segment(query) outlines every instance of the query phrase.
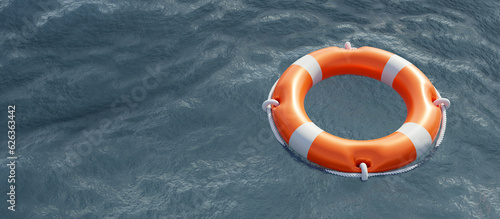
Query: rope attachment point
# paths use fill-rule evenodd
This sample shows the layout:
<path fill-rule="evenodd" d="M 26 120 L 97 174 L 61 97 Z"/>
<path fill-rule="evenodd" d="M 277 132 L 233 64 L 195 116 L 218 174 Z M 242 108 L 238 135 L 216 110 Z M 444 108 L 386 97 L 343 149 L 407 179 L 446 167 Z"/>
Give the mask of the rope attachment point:
<path fill-rule="evenodd" d="M 350 42 L 346 42 L 344 46 L 345 49 L 348 50 L 353 49 Z"/>
<path fill-rule="evenodd" d="M 368 180 L 368 174 L 367 165 L 365 163 L 361 163 L 359 166 L 361 169 L 361 177 L 362 181 L 364 181 Z"/>
<path fill-rule="evenodd" d="M 450 99 L 444 98 L 440 98 L 436 100 L 433 103 L 434 105 L 439 106 L 442 104 L 444 104 L 446 110 L 447 109 L 450 107 L 451 103 L 449 100 Z"/>
<path fill-rule="evenodd" d="M 267 99 L 269 100 L 265 100 L 262 105 L 262 108 L 265 112 L 269 106 L 270 108 L 270 105 L 278 106 L 280 105 L 278 101 L 274 99 Z"/>

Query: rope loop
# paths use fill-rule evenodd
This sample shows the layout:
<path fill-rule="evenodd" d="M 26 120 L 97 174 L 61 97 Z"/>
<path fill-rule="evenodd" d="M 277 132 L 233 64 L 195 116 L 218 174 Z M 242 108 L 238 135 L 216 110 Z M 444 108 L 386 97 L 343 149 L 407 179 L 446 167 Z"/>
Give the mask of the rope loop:
<path fill-rule="evenodd" d="M 447 109 L 450 107 L 451 103 L 449 99 L 445 98 L 440 98 L 436 100 L 432 103 L 437 106 L 438 106 L 442 104 L 444 104 L 446 110 Z"/>
<path fill-rule="evenodd" d="M 262 105 L 262 109 L 266 112 L 267 108 L 269 108 L 270 105 L 279 106 L 280 104 L 277 100 L 273 99 L 267 99 L 269 100 L 265 100 Z"/>
<path fill-rule="evenodd" d="M 344 49 L 348 50 L 352 49 L 351 43 L 350 42 L 346 42 L 344 46 Z"/>
<path fill-rule="evenodd" d="M 362 172 L 361 177 L 362 181 L 364 181 L 368 180 L 368 173 L 367 166 L 364 162 L 360 164 L 359 167 L 360 167 Z"/>

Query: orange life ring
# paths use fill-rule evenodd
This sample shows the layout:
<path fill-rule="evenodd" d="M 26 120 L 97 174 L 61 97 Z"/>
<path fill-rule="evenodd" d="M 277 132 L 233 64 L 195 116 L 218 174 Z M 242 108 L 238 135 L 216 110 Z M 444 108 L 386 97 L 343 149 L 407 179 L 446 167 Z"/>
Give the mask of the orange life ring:
<path fill-rule="evenodd" d="M 363 47 L 355 49 L 348 48 L 346 43 L 346 49 L 331 47 L 318 50 L 304 56 L 291 65 L 283 74 L 275 85 L 271 98 L 276 102 L 271 106 L 272 118 L 283 140 L 296 152 L 310 161 L 327 168 L 343 172 L 360 172 L 360 164 L 365 163 L 369 172 L 382 172 L 396 169 L 411 163 L 426 153 L 431 147 L 439 132 L 441 120 L 441 108 L 432 103 L 440 98 L 436 90 L 427 77 L 414 65 L 399 56 L 384 50 L 371 47 Z M 330 134 L 318 127 L 310 120 L 305 111 L 304 104 L 305 96 L 312 86 L 323 80 L 333 76 L 344 74 L 349 74 L 365 76 L 381 81 L 390 86 L 400 94 L 407 106 L 407 117 L 404 124 L 396 132 L 381 138 L 370 140 L 353 140 L 341 138 Z"/>

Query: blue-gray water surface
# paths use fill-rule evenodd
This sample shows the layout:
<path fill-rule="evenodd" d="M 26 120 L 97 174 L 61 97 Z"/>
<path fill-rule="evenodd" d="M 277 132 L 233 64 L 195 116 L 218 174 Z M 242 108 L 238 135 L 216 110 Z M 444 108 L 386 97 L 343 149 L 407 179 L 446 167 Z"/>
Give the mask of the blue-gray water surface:
<path fill-rule="evenodd" d="M 318 0 L 296 1 L 240 0 L 143 1 L 89 0 L 1 0 L 0 5 L 0 141 L 0 218 L 395 218 L 500 218 L 500 1 L 367 0 L 337 1 Z M 365 182 L 355 178 L 343 178 L 315 169 L 293 156 L 274 139 L 261 105 L 273 84 L 288 66 L 303 55 L 324 47 L 335 46 L 342 47 L 347 40 L 355 47 L 368 46 L 380 48 L 400 55 L 420 68 L 443 95 L 451 100 L 445 140 L 431 159 L 415 170 L 394 176 L 374 177 Z M 405 121 L 406 107 L 397 93 L 379 81 L 357 76 L 337 76 L 321 82 L 310 91 L 305 102 L 307 113 L 314 122 L 333 134 L 350 139 L 370 139 L 384 136 L 397 130 Z M 9 184 L 8 112 L 8 105 L 15 105 L 15 184 Z M 10 186 L 15 185 L 15 212 L 8 209 Z"/>

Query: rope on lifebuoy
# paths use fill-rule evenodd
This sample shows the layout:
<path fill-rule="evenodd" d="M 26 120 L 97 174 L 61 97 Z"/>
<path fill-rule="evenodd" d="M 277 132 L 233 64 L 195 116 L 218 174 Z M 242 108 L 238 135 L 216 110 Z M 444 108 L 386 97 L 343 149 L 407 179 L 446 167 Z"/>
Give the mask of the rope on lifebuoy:
<path fill-rule="evenodd" d="M 269 99 L 265 101 L 264 101 L 262 105 L 263 110 L 266 111 L 268 107 L 269 109 L 270 105 L 279 106 L 279 102 L 277 100 L 273 99 Z"/>

